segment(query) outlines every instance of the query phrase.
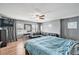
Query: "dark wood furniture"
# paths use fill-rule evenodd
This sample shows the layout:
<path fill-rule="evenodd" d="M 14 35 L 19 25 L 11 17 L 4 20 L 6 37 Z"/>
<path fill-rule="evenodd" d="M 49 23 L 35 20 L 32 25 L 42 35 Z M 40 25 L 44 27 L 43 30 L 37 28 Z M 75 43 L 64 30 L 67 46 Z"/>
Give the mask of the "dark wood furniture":
<path fill-rule="evenodd" d="M 0 18 L 0 27 L 11 26 L 13 26 L 14 22 L 14 20 L 13 19 L 5 18 Z"/>
<path fill-rule="evenodd" d="M 0 47 L 6 46 L 7 43 L 10 42 L 16 41 L 16 32 L 15 25 L 16 27 L 15 22 L 15 20 L 10 18 L 5 17 L 1 17 L 3 18 L 0 18 L 0 42 L 2 42 L 0 45 L 2 46 Z"/>
<path fill-rule="evenodd" d="M 0 30 L 0 48 L 7 46 L 6 35 L 6 30 Z"/>

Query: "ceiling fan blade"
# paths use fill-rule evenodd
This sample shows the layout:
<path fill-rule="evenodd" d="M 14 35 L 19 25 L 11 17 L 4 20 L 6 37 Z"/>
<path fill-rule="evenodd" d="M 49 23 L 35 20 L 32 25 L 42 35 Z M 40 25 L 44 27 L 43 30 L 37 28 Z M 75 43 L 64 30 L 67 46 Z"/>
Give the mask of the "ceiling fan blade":
<path fill-rule="evenodd" d="M 45 17 L 45 15 L 41 15 L 40 17 Z"/>

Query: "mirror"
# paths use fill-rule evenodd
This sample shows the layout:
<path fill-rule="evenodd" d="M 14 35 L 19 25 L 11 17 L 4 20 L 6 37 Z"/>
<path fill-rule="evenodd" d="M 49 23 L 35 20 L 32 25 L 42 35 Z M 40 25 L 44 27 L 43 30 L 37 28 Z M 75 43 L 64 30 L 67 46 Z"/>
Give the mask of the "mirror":
<path fill-rule="evenodd" d="M 24 30 L 27 30 L 27 32 L 31 32 L 32 30 L 32 25 L 30 24 L 24 24 Z"/>

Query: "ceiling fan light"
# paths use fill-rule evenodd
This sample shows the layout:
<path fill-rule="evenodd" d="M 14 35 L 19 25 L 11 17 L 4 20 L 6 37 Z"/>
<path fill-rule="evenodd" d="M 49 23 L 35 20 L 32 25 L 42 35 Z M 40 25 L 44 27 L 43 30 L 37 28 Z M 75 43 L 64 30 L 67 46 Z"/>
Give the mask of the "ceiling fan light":
<path fill-rule="evenodd" d="M 39 19 L 43 19 L 45 18 L 41 18 Z"/>

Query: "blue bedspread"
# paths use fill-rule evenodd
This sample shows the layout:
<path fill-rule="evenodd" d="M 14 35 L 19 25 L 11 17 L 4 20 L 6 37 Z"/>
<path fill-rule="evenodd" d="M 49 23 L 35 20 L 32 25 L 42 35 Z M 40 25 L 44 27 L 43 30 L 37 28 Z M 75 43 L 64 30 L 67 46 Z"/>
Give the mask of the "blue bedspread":
<path fill-rule="evenodd" d="M 77 42 L 73 40 L 66 39 L 54 37 L 55 36 L 46 36 L 38 38 L 37 38 L 26 41 L 25 45 L 25 49 L 30 53 L 33 55 L 69 55 L 72 48 Z"/>

